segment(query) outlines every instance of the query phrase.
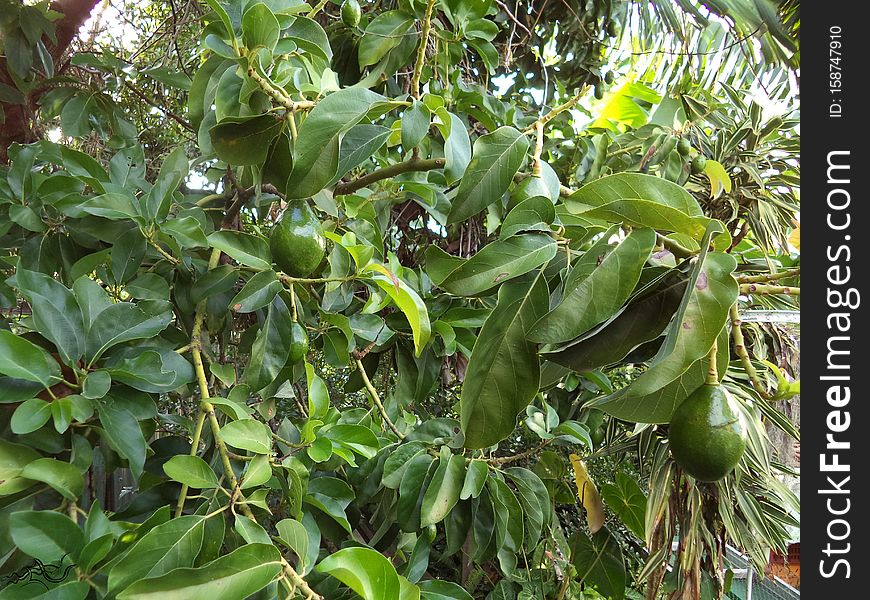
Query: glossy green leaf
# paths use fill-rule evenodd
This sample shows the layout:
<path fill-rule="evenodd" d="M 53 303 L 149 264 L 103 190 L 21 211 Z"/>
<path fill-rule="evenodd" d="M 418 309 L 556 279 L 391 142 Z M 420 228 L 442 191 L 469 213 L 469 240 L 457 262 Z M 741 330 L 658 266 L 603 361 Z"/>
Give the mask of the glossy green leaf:
<path fill-rule="evenodd" d="M 197 456 L 187 455 L 175 455 L 163 465 L 163 469 L 167 476 L 174 480 L 193 488 L 198 489 L 210 489 L 218 486 L 218 480 L 216 475 L 210 466 L 202 459 Z"/>
<path fill-rule="evenodd" d="M 193 303 L 197 304 L 202 300 L 210 296 L 224 293 L 233 289 L 239 276 L 239 270 L 231 265 L 220 265 L 208 271 L 194 282 L 190 289 L 190 298 Z"/>
<path fill-rule="evenodd" d="M 328 95 L 317 104 L 299 128 L 297 141 L 293 150 L 293 169 L 287 181 L 288 199 L 311 197 L 325 187 L 336 176 L 339 166 L 340 151 L 339 147 L 342 135 L 359 123 L 376 103 L 383 101 L 384 97 L 367 89 L 347 88 Z"/>
<path fill-rule="evenodd" d="M 503 221 L 499 232 L 500 238 L 507 238 L 523 231 L 538 231 L 549 232 L 556 217 L 555 207 L 549 198 L 542 196 L 534 196 L 524 200 L 511 209 Z"/>
<path fill-rule="evenodd" d="M 259 391 L 276 379 L 287 361 L 292 341 L 292 330 L 293 321 L 291 312 L 280 295 L 276 295 L 270 303 L 266 318 L 252 346 L 250 360 L 245 371 L 245 380 L 253 392 Z"/>
<path fill-rule="evenodd" d="M 312 19 L 301 16 L 297 16 L 285 33 L 287 39 L 294 41 L 300 48 L 328 62 L 332 60 L 333 54 L 328 37 L 321 25 Z"/>
<path fill-rule="evenodd" d="M 140 199 L 141 212 L 153 220 L 163 219 L 168 215 L 172 201 L 172 197 L 184 178 L 189 174 L 189 164 L 185 147 L 182 145 L 173 150 L 164 160 L 156 179 L 153 185 L 146 195 Z"/>
<path fill-rule="evenodd" d="M 142 301 L 136 304 L 125 302 L 112 304 L 98 312 L 91 313 L 90 318 L 92 322 L 88 330 L 85 347 L 87 358 L 92 362 L 102 356 L 105 351 L 119 344 L 134 340 L 150 338 L 167 328 L 172 318 L 171 306 L 168 302 L 158 301 Z"/>
<path fill-rule="evenodd" d="M 427 447 L 425 443 L 418 441 L 411 441 L 402 444 L 390 452 L 384 464 L 382 482 L 385 487 L 393 489 L 398 489 L 405 472 L 411 463 L 412 459 L 421 453 L 425 453 Z"/>
<path fill-rule="evenodd" d="M 398 574 L 392 564 L 380 553 L 369 548 L 358 547 L 342 549 L 328 556 L 318 564 L 316 570 L 336 578 L 358 594 L 365 600 L 400 600 L 400 586 Z"/>
<path fill-rule="evenodd" d="M 529 142 L 527 137 L 512 127 L 504 126 L 491 133 L 482 136 L 475 141 L 472 158 L 463 176 L 456 196 L 453 200 L 448 220 L 449 223 L 460 222 L 478 213 L 501 197 L 508 189 L 515 175 L 522 165 L 529 147 Z"/>
<path fill-rule="evenodd" d="M 553 509 L 549 493 L 540 478 L 533 471 L 520 467 L 511 467 L 506 470 L 506 474 L 516 486 L 518 493 L 518 499 L 522 506 L 525 519 L 525 531 L 524 540 L 527 548 L 534 548 L 546 527 L 553 521 Z"/>
<path fill-rule="evenodd" d="M 297 556 L 299 560 L 297 564 L 299 571 L 305 571 L 306 562 L 308 554 L 309 542 L 309 537 L 305 527 L 302 522 L 292 519 L 283 519 L 276 524 L 276 528 L 280 540 L 288 546 Z"/>
<path fill-rule="evenodd" d="M 616 539 L 606 527 L 601 529 L 590 538 L 581 530 L 577 532 L 572 548 L 571 562 L 577 570 L 577 578 L 593 585 L 604 597 L 620 600 L 625 597 L 626 583 L 626 573 L 622 551 Z"/>
<path fill-rule="evenodd" d="M 25 554 L 48 563 L 55 561 L 68 554 L 74 559 L 84 544 L 84 538 L 81 529 L 63 513 L 48 510 L 36 511 L 29 510 L 10 513 L 8 531 L 15 546 Z"/>
<path fill-rule="evenodd" d="M 209 129 L 209 134 L 212 146 L 219 159 L 231 165 L 237 166 L 250 165 L 258 165 L 264 162 L 271 143 L 281 130 L 283 124 L 271 114 L 264 114 L 252 117 L 235 117 L 224 119 Z M 261 7 L 265 8 L 263 4 L 258 3 L 251 8 Z"/>
<path fill-rule="evenodd" d="M 224 424 L 221 429 L 220 435 L 227 444 L 236 448 L 249 451 L 258 454 L 270 454 L 272 446 L 270 431 L 266 425 L 253 419 L 244 419 Z"/>
<path fill-rule="evenodd" d="M 712 252 L 701 256 L 691 276 L 680 307 L 670 326 L 664 343 L 648 369 L 626 387 L 596 402 L 599 407 L 614 416 L 639 422 L 666 423 L 680 399 L 680 395 L 669 395 L 656 398 L 650 396 L 678 380 L 693 364 L 706 356 L 725 325 L 730 307 L 737 300 L 738 286 L 732 275 L 737 261 L 729 254 Z"/>
<path fill-rule="evenodd" d="M 313 418 L 320 418 L 324 416 L 329 408 L 329 404 L 330 400 L 329 391 L 325 383 L 315 372 L 312 365 L 305 361 L 306 376 L 308 391 L 308 404 L 309 416 Z"/>
<path fill-rule="evenodd" d="M 530 339 L 537 342 L 554 343 L 571 340 L 612 316 L 628 298 L 638 282 L 642 268 L 650 254 L 656 239 L 653 229 L 642 228 L 634 230 L 614 248 L 609 248 L 604 239 L 589 250 L 573 266 L 567 276 L 561 302 L 551 311 L 537 322 L 531 330 Z"/>
<path fill-rule="evenodd" d="M 377 15 L 367 26 L 365 35 L 361 38 L 358 53 L 359 65 L 361 69 L 367 66 L 376 64 L 392 49 L 401 43 L 403 36 L 408 34 L 414 22 L 413 14 L 400 10 L 390 10 Z"/>
<path fill-rule="evenodd" d="M 249 313 L 260 309 L 270 304 L 283 287 L 272 269 L 254 274 L 230 302 L 230 306 L 233 311 L 240 313 Z"/>
<path fill-rule="evenodd" d="M 219 249 L 240 263 L 261 270 L 271 270 L 271 254 L 268 242 L 261 237 L 237 231 L 222 230 L 215 232 L 208 236 L 208 243 L 211 247 Z"/>
<path fill-rule="evenodd" d="M 261 454 L 254 457 L 248 464 L 240 484 L 240 489 L 247 489 L 265 484 L 269 481 L 272 476 L 272 469 L 268 455 Z"/>
<path fill-rule="evenodd" d="M 40 458 L 30 463 L 23 468 L 20 474 L 21 477 L 48 484 L 65 498 L 71 501 L 76 501 L 83 491 L 84 481 L 82 474 L 77 468 L 69 463 L 51 458 Z"/>
<path fill-rule="evenodd" d="M 125 283 L 134 277 L 141 265 L 146 252 L 147 242 L 139 229 L 135 227 L 128 230 L 115 241 L 111 253 L 111 269 L 113 277 L 116 283 Z"/>
<path fill-rule="evenodd" d="M 279 551 L 273 545 L 259 544 L 247 544 L 215 560 L 197 568 L 179 568 L 161 576 L 138 581 L 118 595 L 118 600 L 188 600 L 192 598 L 209 598 L 209 600 L 236 600 L 246 598 L 264 588 L 279 575 L 282 569 Z"/>
<path fill-rule="evenodd" d="M 10 427 L 12 432 L 20 435 L 30 433 L 39 429 L 52 417 L 51 404 L 43 400 L 34 398 L 21 403 L 15 410 L 10 421 Z"/>
<path fill-rule="evenodd" d="M 612 320 L 607 322 L 600 328 L 589 332 L 567 346 L 542 354 L 547 359 L 580 372 L 608 366 L 622 360 L 639 346 L 660 336 L 678 309 L 687 285 L 687 278 L 679 273 L 674 273 L 666 278 L 648 294 L 631 303 Z"/>
<path fill-rule="evenodd" d="M 242 538 L 246 543 L 251 544 L 257 543 L 262 544 L 271 544 L 272 542 L 268 534 L 262 526 L 245 515 L 236 514 L 234 520 L 234 529 Z"/>
<path fill-rule="evenodd" d="M 432 579 L 420 582 L 418 586 L 421 592 L 421 598 L 424 600 L 473 600 L 471 595 L 461 586 L 452 582 Z"/>
<path fill-rule="evenodd" d="M 387 293 L 393 302 L 404 314 L 407 319 L 412 331 L 416 355 L 420 356 L 431 335 L 431 327 L 426 306 L 418 294 L 402 280 L 397 278 L 383 267 L 373 264 L 368 267 L 367 278 L 376 284 Z"/>
<path fill-rule="evenodd" d="M 136 478 L 140 475 L 145 461 L 146 449 L 146 443 L 138 422 L 137 416 L 124 404 L 111 396 L 106 396 L 105 400 L 96 404 L 103 429 L 111 445 L 120 455 L 128 460 L 130 468 Z"/>
<path fill-rule="evenodd" d="M 178 389 L 181 386 L 194 380 L 194 371 L 192 365 L 184 358 L 176 352 L 162 348 L 151 348 L 143 347 L 136 350 L 128 349 L 120 354 L 113 356 L 111 360 L 106 363 L 107 371 L 115 381 L 123 383 L 138 390 L 153 393 L 163 393 Z"/>
<path fill-rule="evenodd" d="M 406 153 L 421 143 L 428 133 L 431 118 L 429 109 L 423 103 L 418 100 L 414 100 L 409 108 L 404 113 L 401 122 L 401 137 L 402 145 Z"/>
<path fill-rule="evenodd" d="M 488 478 L 489 468 L 486 462 L 482 460 L 471 460 L 468 465 L 460 495 L 460 499 L 465 500 L 469 498 L 475 498 L 479 496 Z"/>
<path fill-rule="evenodd" d="M 618 472 L 613 483 L 601 483 L 601 496 L 605 503 L 639 539 L 646 539 L 645 532 L 645 519 L 647 498 L 634 478 L 622 472 Z"/>
<path fill-rule="evenodd" d="M 460 296 L 474 296 L 491 289 L 501 283 L 529 272 L 545 264 L 556 255 L 557 245 L 551 237 L 542 234 L 532 233 L 512 237 L 487 244 L 472 257 L 459 263 L 445 278 L 441 279 L 438 274 L 431 273 L 433 280 L 438 286 L 452 294 Z M 433 245 L 425 257 L 437 260 L 439 251 Z"/>
<path fill-rule="evenodd" d="M 397 518 L 399 526 L 405 531 L 419 531 L 421 527 L 420 520 L 422 502 L 428 484 L 428 480 L 434 473 L 436 465 L 431 456 L 426 453 L 419 453 L 412 458 L 404 472 L 399 487 L 399 498 L 397 506 Z"/>
<path fill-rule="evenodd" d="M 195 248 L 208 246 L 208 241 L 200 223 L 195 217 L 189 215 L 180 218 L 176 218 L 165 221 L 160 224 L 161 231 L 166 234 L 179 243 L 182 248 Z"/>
<path fill-rule="evenodd" d="M 33 343 L 6 330 L 0 330 L 0 373 L 16 378 L 37 382 L 48 388 L 61 379 L 60 367 L 48 352 Z"/>
<path fill-rule="evenodd" d="M 618 173 L 594 181 L 584 186 L 564 201 L 571 213 L 590 218 L 619 222 L 638 227 L 648 227 L 659 230 L 678 232 L 692 237 L 699 241 L 703 238 L 711 219 L 705 217 L 698 203 L 685 188 L 659 177 L 638 173 Z M 723 231 L 716 239 L 716 247 L 726 247 L 730 244 L 730 235 Z"/>
<path fill-rule="evenodd" d="M 496 443 L 507 437 L 515 428 L 517 415 L 532 399 L 538 390 L 540 374 L 539 360 L 534 345 L 527 341 L 532 325 L 546 312 L 549 303 L 546 283 L 542 276 L 530 276 L 501 286 L 498 296 L 498 303 L 481 330 L 469 361 L 460 401 L 462 429 L 465 434 L 465 446 L 469 448 L 483 448 Z"/>
<path fill-rule="evenodd" d="M 465 458 L 460 455 L 451 455 L 449 460 L 441 459 L 423 498 L 421 509 L 421 527 L 426 527 L 431 524 L 441 522 L 453 508 L 458 501 L 465 477 Z"/>
<path fill-rule="evenodd" d="M 44 274 L 18 268 L 15 275 L 16 286 L 31 305 L 33 313 L 33 322 L 39 332 L 56 346 L 63 362 L 72 365 L 83 354 L 85 346 L 85 328 L 82 318 L 82 314 L 71 291 L 59 282 Z"/>
<path fill-rule="evenodd" d="M 280 32 L 280 27 L 277 19 L 267 5 L 261 2 L 247 6 L 241 19 L 242 41 L 250 52 L 259 47 L 264 47 L 271 51 L 275 48 Z"/>
<path fill-rule="evenodd" d="M 334 184 L 351 170 L 371 160 L 372 156 L 382 147 L 389 137 L 391 130 L 380 125 L 362 123 L 351 128 L 341 137 L 339 152 L 339 163 L 337 173 L 327 185 L 327 187 Z"/>
<path fill-rule="evenodd" d="M 115 592 L 119 592 L 147 578 L 158 577 L 178 568 L 192 566 L 201 547 L 206 519 L 199 515 L 185 515 L 156 526 L 140 537 L 119 561 L 114 563 L 108 573 L 108 588 Z"/>
<path fill-rule="evenodd" d="M 133 219 L 139 215 L 138 210 L 134 203 L 136 199 L 132 196 L 127 194 L 113 192 L 100 195 L 84 201 L 80 206 L 81 210 L 89 214 L 113 220 L 128 219 Z"/>

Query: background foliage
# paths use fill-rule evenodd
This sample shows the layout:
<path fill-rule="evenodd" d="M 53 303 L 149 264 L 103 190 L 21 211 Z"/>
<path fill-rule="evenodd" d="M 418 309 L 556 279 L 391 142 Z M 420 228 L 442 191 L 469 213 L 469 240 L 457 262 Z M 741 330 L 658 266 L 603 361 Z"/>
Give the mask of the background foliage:
<path fill-rule="evenodd" d="M 799 115 L 797 102 L 798 2 L 527 2 L 523 0 L 380 0 L 362 5 L 358 24 L 335 3 L 282 0 L 123 3 L 117 15 L 89 0 L 2 4 L 0 249 L 0 569 L 7 584 L 0 598 L 456 598 L 720 598 L 730 583 L 721 566 L 726 542 L 749 554 L 762 569 L 770 550 L 784 552 L 800 509 L 782 480 L 791 450 L 769 444 L 766 427 L 799 437 L 782 410 L 794 394 L 794 339 L 782 328 L 740 323 L 747 308 L 797 309 L 799 294 Z M 675 407 L 704 382 L 711 348 L 723 383 L 736 395 L 749 427 L 748 449 L 735 472 L 713 485 L 696 482 L 669 457 L 666 426 Z M 283 209 L 307 203 L 321 223 L 328 253 L 314 272 L 295 277 L 276 268 L 268 239 Z M 42 583 L 32 582 L 33 563 L 57 566 Z M 302 360 L 287 359 L 304 335 L 309 344 Z M 106 480 L 130 483 L 121 495 Z"/>

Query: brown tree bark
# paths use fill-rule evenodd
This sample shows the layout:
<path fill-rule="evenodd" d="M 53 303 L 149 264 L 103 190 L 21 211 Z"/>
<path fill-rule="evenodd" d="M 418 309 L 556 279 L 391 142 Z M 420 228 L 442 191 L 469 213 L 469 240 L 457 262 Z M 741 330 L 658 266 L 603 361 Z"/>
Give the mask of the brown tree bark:
<path fill-rule="evenodd" d="M 60 62 L 81 27 L 89 17 L 99 0 L 57 0 L 51 4 L 51 9 L 64 15 L 55 24 L 57 44 L 53 44 L 47 39 L 43 40 L 53 59 L 59 75 L 67 65 Z M 24 143 L 35 141 L 32 125 L 32 118 L 41 95 L 45 91 L 38 88 L 28 94 L 24 105 L 5 103 L 0 103 L 5 114 L 5 122 L 0 127 L 0 163 L 8 163 L 8 148 L 13 142 Z M 9 74 L 5 59 L 0 59 L 0 81 L 14 87 L 12 79 Z"/>

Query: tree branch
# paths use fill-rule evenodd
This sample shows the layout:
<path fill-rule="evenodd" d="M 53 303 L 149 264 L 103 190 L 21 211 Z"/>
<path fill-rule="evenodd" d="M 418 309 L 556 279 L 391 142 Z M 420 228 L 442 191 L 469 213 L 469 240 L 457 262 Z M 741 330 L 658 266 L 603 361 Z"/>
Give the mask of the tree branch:
<path fill-rule="evenodd" d="M 420 81 L 426 53 L 431 26 L 431 22 L 435 0 L 428 0 L 425 15 L 423 21 L 421 35 L 421 39 L 410 87 L 411 92 L 414 98 L 420 99 Z"/>
<path fill-rule="evenodd" d="M 446 161 L 443 157 L 433 159 L 414 159 L 388 166 L 370 173 L 352 181 L 336 185 L 333 193 L 335 196 L 342 195 L 348 195 L 375 182 L 393 177 L 403 173 L 417 171 L 425 171 L 443 168 Z"/>

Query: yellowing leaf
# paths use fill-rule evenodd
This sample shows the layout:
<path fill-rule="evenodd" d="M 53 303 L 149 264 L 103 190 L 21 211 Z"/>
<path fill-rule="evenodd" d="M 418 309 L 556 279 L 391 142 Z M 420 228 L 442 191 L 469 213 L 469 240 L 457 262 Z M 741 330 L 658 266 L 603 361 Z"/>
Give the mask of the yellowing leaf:
<path fill-rule="evenodd" d="M 574 473 L 578 497 L 581 501 L 587 512 L 587 518 L 590 530 L 594 535 L 604 524 L 605 517 L 603 504 L 597 488 L 587 471 L 584 463 L 577 454 L 570 454 L 569 457 Z"/>
<path fill-rule="evenodd" d="M 704 169 L 704 172 L 709 178 L 711 186 L 711 197 L 717 197 L 723 189 L 727 193 L 731 191 L 732 185 L 730 178 L 724 168 L 722 164 L 712 159 L 707 159 Z"/>
<path fill-rule="evenodd" d="M 788 243 L 799 251 L 800 249 L 800 224 L 791 232 L 788 239 Z"/>

